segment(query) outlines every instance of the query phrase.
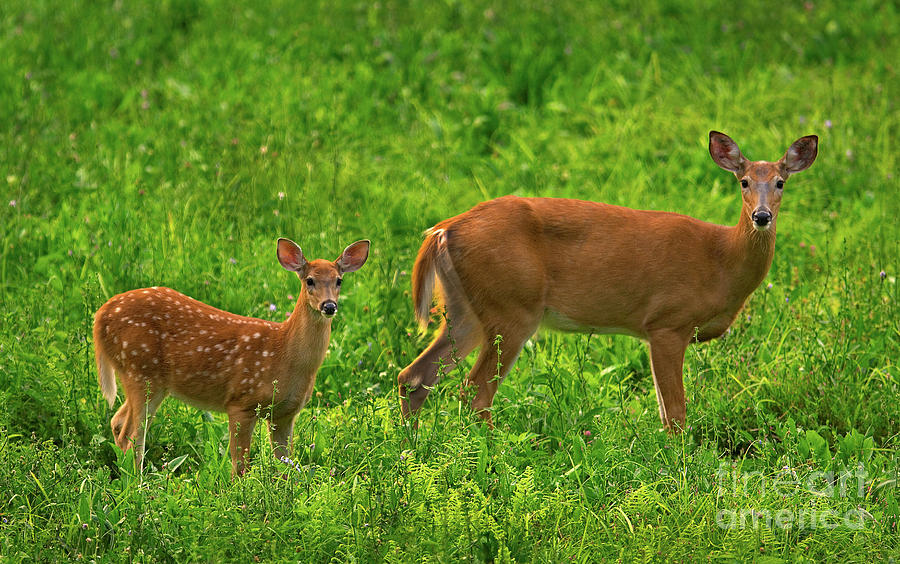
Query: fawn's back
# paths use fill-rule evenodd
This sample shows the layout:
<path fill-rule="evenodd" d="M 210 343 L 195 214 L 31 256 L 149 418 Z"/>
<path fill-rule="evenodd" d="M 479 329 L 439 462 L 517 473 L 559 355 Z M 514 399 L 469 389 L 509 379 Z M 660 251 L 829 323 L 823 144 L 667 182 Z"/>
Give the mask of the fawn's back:
<path fill-rule="evenodd" d="M 121 377 L 127 394 L 131 393 L 130 387 L 141 387 L 153 392 L 164 391 L 200 408 L 222 411 L 241 394 L 251 401 L 255 391 L 271 399 L 273 380 L 279 376 L 273 366 L 280 364 L 283 324 L 232 314 L 195 300 L 172 289 L 155 287 L 130 291 L 113 297 L 95 315 L 94 340 L 99 354 Z M 103 387 L 104 395 L 111 405 L 115 398 L 115 379 L 110 379 L 113 388 Z"/>

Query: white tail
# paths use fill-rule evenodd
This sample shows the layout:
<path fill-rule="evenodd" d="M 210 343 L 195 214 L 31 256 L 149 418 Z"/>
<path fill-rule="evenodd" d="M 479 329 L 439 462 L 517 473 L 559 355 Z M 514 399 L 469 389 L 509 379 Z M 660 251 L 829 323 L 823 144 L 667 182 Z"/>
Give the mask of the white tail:
<path fill-rule="evenodd" d="M 277 258 L 284 268 L 297 273 L 303 284 L 293 312 L 284 324 L 231 314 L 195 300 L 172 289 L 157 287 L 135 290 L 114 296 L 96 312 L 93 332 L 101 392 L 112 408 L 116 395 L 116 373 L 124 387 L 125 400 L 110 423 L 117 445 L 125 451 L 134 444 L 136 464 L 141 468 L 146 427 L 165 396 L 171 395 L 202 409 L 227 412 L 229 419 L 230 452 L 235 476 L 244 472 L 255 422 L 260 415 L 269 419 L 271 440 L 277 457 L 289 455 L 295 416 L 310 398 L 318 369 L 329 345 L 332 318 L 336 313 L 342 275 L 359 269 L 368 257 L 369 241 L 363 240 L 348 246 L 336 261 L 306 260 L 299 246 L 287 239 L 278 239 Z"/>
<path fill-rule="evenodd" d="M 704 341 L 720 336 L 731 324 L 747 298 L 767 274 L 774 252 L 776 218 L 786 178 L 811 166 L 817 155 L 817 136 L 799 138 L 778 162 L 748 161 L 728 135 L 712 131 L 709 138 L 709 153 L 719 166 L 735 174 L 742 190 L 743 205 L 738 223 L 732 227 L 719 226 L 674 213 L 636 210 L 593 202 L 562 199 L 504 197 L 479 204 L 467 212 L 441 222 L 427 232 L 413 269 L 413 298 L 417 319 L 426 326 L 436 277 L 447 317 L 431 345 L 398 375 L 401 406 L 406 418 L 417 411 L 439 378 L 439 366 L 452 370 L 455 362 L 480 346 L 480 354 L 466 381 L 477 390 L 470 406 L 491 424 L 490 408 L 500 380 L 508 373 L 526 340 L 542 325 L 561 330 L 631 335 L 648 341 L 661 420 L 667 428 L 676 429 L 686 421 L 682 371 L 685 349 L 693 339 Z M 502 335 L 501 353 L 493 344 L 496 335 Z"/>

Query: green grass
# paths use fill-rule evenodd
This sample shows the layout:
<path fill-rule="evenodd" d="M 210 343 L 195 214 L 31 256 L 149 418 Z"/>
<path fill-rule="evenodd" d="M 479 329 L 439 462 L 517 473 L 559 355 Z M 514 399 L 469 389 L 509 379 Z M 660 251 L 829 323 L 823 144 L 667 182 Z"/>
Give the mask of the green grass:
<path fill-rule="evenodd" d="M 900 557 L 900 423 L 897 186 L 900 15 L 892 2 L 721 3 L 662 0 L 643 2 L 270 2 L 250 7 L 209 0 L 165 0 L 157 3 L 12 1 L 0 7 L 0 524 L 0 560 L 350 561 L 881 560 Z M 508 194 L 575 197 L 678 212 L 720 223 L 736 223 L 740 204 L 737 184 L 710 160 L 705 145 L 710 128 L 729 133 L 751 159 L 776 159 L 797 136 L 819 134 L 819 160 L 786 189 L 772 271 L 726 337 L 689 349 L 685 365 L 689 429 L 675 438 L 661 432 L 645 345 L 626 337 L 540 334 L 527 347 L 495 400 L 496 431 L 490 432 L 457 401 L 462 370 L 449 374 L 425 404 L 417 434 L 400 425 L 395 376 L 427 343 L 416 334 L 408 278 L 424 229 L 487 198 Z M 328 356 L 319 373 L 315 396 L 296 422 L 293 469 L 274 461 L 262 425 L 254 437 L 252 472 L 232 482 L 225 419 L 167 400 L 148 434 L 147 472 L 139 478 L 111 440 L 108 409 L 97 385 L 91 340 L 92 313 L 113 293 L 162 284 L 232 312 L 282 320 L 299 283 L 275 262 L 275 239 L 290 236 L 312 257 L 334 258 L 352 240 L 371 238 L 374 250 L 364 269 L 348 277 Z"/>

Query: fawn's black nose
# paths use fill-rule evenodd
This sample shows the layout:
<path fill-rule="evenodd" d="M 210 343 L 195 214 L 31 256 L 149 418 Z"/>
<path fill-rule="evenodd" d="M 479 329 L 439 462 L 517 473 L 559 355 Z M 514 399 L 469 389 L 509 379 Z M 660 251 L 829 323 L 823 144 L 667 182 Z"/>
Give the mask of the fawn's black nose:
<path fill-rule="evenodd" d="M 333 301 L 329 301 L 324 302 L 321 306 L 321 313 L 327 317 L 331 317 L 335 315 L 337 311 L 337 304 Z"/>
<path fill-rule="evenodd" d="M 772 215 L 771 212 L 764 210 L 758 210 L 753 212 L 752 217 L 755 224 L 759 227 L 764 227 L 768 226 L 772 219 Z"/>

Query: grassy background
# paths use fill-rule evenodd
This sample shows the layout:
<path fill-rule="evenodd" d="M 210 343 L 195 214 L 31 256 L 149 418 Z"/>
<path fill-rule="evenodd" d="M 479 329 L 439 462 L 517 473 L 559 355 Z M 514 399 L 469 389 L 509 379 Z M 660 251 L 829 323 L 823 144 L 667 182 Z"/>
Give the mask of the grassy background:
<path fill-rule="evenodd" d="M 47 560 L 556 561 L 728 559 L 791 560 L 884 559 L 898 556 L 900 437 L 897 184 L 899 14 L 892 2 L 722 3 L 655 0 L 644 2 L 270 2 L 250 7 L 211 0 L 163 0 L 158 3 L 14 1 L 0 5 L 0 512 L 0 560 Z M 543 334 L 531 341 L 495 400 L 497 431 L 487 432 L 456 398 L 462 372 L 451 373 L 426 403 L 418 434 L 399 425 L 395 374 L 427 344 L 414 330 L 408 275 L 424 229 L 487 198 L 508 194 L 575 197 L 680 212 L 718 223 L 736 223 L 740 197 L 734 179 L 713 165 L 705 149 L 710 128 L 729 133 L 751 159 L 777 159 L 797 136 L 819 134 L 819 160 L 786 188 L 773 269 L 727 337 L 689 349 L 685 367 L 689 431 L 673 438 L 661 432 L 645 346 L 627 337 Z M 261 425 L 254 440 L 254 468 L 244 480 L 230 481 L 225 418 L 168 400 L 148 433 L 148 473 L 137 478 L 110 440 L 109 411 L 97 387 L 90 333 L 92 314 L 110 295 L 133 288 L 165 284 L 223 309 L 281 321 L 299 284 L 273 260 L 276 237 L 291 237 L 312 257 L 336 258 L 345 245 L 364 236 L 374 241 L 370 262 L 349 278 L 314 399 L 297 419 L 292 469 L 273 462 Z"/>

